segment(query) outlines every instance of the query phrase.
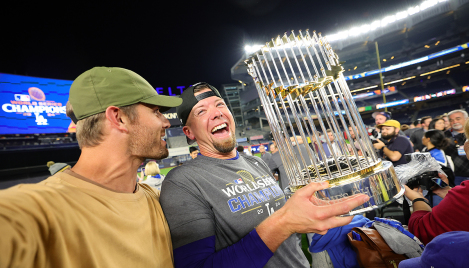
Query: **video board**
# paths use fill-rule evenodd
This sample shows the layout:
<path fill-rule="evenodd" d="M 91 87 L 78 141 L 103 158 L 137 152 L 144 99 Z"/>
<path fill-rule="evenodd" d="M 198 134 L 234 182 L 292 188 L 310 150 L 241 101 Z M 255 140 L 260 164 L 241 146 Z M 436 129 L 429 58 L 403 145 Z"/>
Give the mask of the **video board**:
<path fill-rule="evenodd" d="M 0 103 L 1 107 L 0 114 L 0 134 L 33 134 L 74 132 L 75 128 L 73 123 L 66 115 L 66 104 L 68 100 L 69 90 L 73 81 L 23 76 L 0 73 Z"/>

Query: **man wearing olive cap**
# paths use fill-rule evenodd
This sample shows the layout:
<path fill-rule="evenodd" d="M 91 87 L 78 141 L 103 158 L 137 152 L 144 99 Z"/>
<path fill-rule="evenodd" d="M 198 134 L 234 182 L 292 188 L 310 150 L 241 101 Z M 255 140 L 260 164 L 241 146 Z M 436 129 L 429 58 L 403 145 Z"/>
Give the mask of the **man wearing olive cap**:
<path fill-rule="evenodd" d="M 170 124 L 161 112 L 181 104 L 180 98 L 158 95 L 154 88 L 144 79 L 134 72 L 120 68 L 97 67 L 85 72 L 75 79 L 70 89 L 69 103 L 67 103 L 67 114 L 76 123 L 77 137 L 82 153 L 76 165 L 72 168 L 56 174 L 37 184 L 22 184 L 0 192 L 0 267 L 173 267 L 172 247 L 168 226 L 159 203 L 159 192 L 146 185 L 137 183 L 137 169 L 146 158 L 161 159 L 168 155 L 165 142 L 162 138 Z"/>
<path fill-rule="evenodd" d="M 405 137 L 398 134 L 400 130 L 400 123 L 395 120 L 388 120 L 383 123 L 377 126 L 381 131 L 381 138 L 387 141 L 386 145 L 381 139 L 377 139 L 373 145 L 379 152 L 381 157 L 392 162 L 394 166 L 408 163 L 405 158 L 405 154 L 413 153 L 413 148 L 409 140 Z"/>

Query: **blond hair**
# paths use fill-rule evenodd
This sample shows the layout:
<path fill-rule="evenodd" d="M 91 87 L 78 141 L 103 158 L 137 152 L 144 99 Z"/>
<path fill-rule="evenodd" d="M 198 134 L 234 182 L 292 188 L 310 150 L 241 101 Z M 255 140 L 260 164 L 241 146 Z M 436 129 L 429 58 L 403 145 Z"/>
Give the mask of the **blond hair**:
<path fill-rule="evenodd" d="M 145 175 L 149 176 L 153 176 L 161 173 L 160 172 L 159 166 L 156 162 L 152 161 L 150 162 L 148 162 L 145 167 Z"/>
<path fill-rule="evenodd" d="M 465 123 L 464 127 L 466 138 L 467 139 L 469 139 L 469 118 L 468 118 Z"/>
<path fill-rule="evenodd" d="M 100 144 L 103 140 L 103 127 L 106 117 L 104 112 L 100 112 L 102 113 L 95 114 L 80 120 L 76 124 L 76 136 L 80 149 L 84 147 L 94 147 Z M 138 103 L 123 107 L 119 107 L 122 111 L 129 119 L 131 124 L 135 123 L 138 117 L 136 109 Z M 73 108 L 69 100 L 66 105 L 66 115 L 71 118 L 73 114 Z"/>

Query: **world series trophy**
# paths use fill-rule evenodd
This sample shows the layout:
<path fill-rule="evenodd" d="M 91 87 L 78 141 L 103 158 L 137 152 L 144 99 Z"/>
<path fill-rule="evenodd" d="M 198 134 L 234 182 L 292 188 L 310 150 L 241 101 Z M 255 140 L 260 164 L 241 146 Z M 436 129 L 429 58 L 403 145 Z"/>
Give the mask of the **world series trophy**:
<path fill-rule="evenodd" d="M 405 189 L 399 182 L 392 163 L 388 161 L 382 161 L 378 158 L 344 77 L 342 64 L 326 39 L 319 33 L 300 30 L 297 35 L 292 31 L 273 39 L 257 51 L 249 56 L 245 62 L 248 68 L 248 72 L 254 80 L 262 105 L 289 180 L 289 187 L 292 193 L 311 182 L 329 181 L 329 187 L 315 193 L 317 205 L 325 204 L 359 193 L 367 194 L 370 198 L 366 203 L 352 210 L 347 215 L 360 214 L 387 205 L 403 195 Z M 325 138 L 326 146 L 321 141 L 318 131 L 326 134 L 329 129 L 333 138 Z M 353 130 L 355 138 L 353 141 L 349 128 Z M 348 138 L 348 143 L 343 135 L 342 128 Z"/>

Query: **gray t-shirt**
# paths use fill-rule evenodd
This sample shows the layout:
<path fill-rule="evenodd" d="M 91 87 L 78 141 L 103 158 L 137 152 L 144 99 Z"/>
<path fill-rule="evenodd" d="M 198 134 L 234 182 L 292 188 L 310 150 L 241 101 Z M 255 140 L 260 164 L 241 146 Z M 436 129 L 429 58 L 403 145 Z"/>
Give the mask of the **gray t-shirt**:
<path fill-rule="evenodd" d="M 212 158 L 200 155 L 195 159 L 170 171 L 166 177 L 163 183 L 160 201 L 171 231 L 173 246 L 174 250 L 192 243 L 215 235 L 215 250 L 219 251 L 238 242 L 249 233 L 273 212 L 281 208 L 286 203 L 284 194 L 273 178 L 269 169 L 263 161 L 257 157 L 247 156 L 240 154 L 238 159 L 232 160 L 227 160 Z M 309 267 L 309 264 L 299 245 L 298 235 L 294 234 L 283 242 L 264 267 Z"/>

